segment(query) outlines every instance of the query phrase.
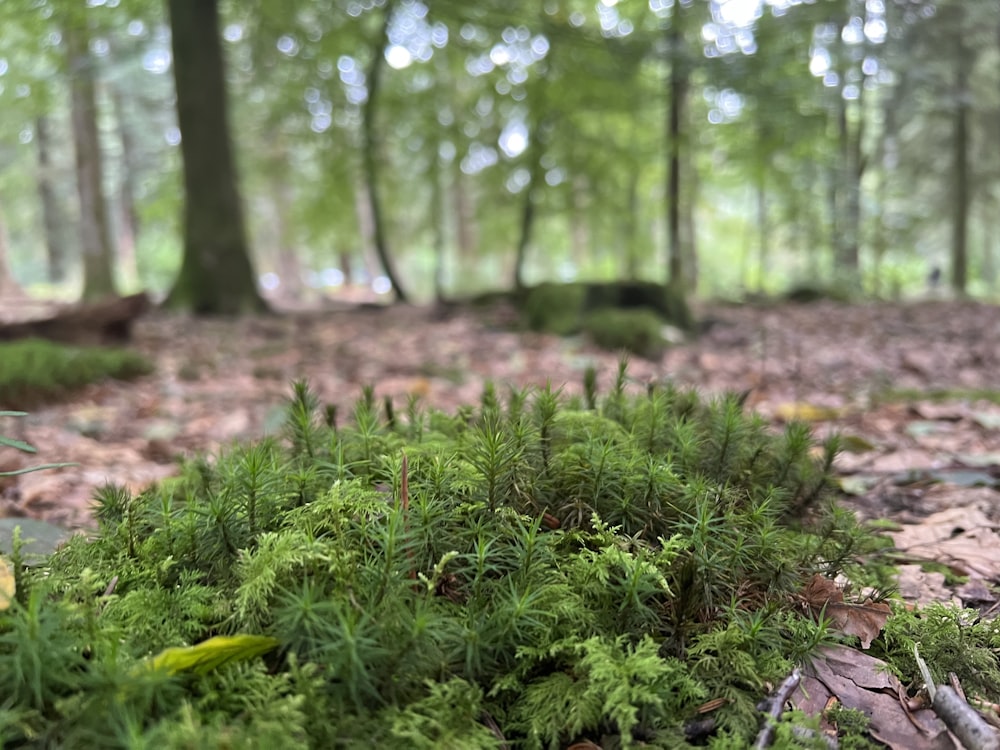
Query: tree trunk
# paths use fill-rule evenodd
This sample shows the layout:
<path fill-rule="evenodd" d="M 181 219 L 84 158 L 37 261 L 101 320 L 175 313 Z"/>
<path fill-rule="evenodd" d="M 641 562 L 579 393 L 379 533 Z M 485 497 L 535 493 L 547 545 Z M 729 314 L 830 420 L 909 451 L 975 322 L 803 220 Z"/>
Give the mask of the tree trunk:
<path fill-rule="evenodd" d="M 376 104 L 382 70 L 384 66 L 384 47 L 386 43 L 388 29 L 394 10 L 392 1 L 384 9 L 384 21 L 380 32 L 371 49 L 372 60 L 367 75 L 368 96 L 362 107 L 363 141 L 363 161 L 368 200 L 372 222 L 374 248 L 377 254 L 384 273 L 391 283 L 396 300 L 405 303 L 408 298 L 392 263 L 378 188 L 378 160 L 375 117 L 377 111 Z"/>
<path fill-rule="evenodd" d="M 452 167 L 450 171 L 454 222 L 455 244 L 459 262 L 460 270 L 466 269 L 469 263 L 473 261 L 478 243 L 476 217 L 476 198 L 475 185 L 465 175 L 461 170 L 457 157 L 452 162 Z"/>
<path fill-rule="evenodd" d="M 536 212 L 536 206 L 543 176 L 543 168 L 541 164 L 541 158 L 544 150 L 542 143 L 542 131 L 544 124 L 536 121 L 529 134 L 530 142 L 527 155 L 529 160 L 529 182 L 524 191 L 524 201 L 522 205 L 520 231 L 515 258 L 513 283 L 515 290 L 520 291 L 525 289 L 524 275 L 524 267 L 534 228 Z"/>
<path fill-rule="evenodd" d="M 758 232 L 758 256 L 756 292 L 763 293 L 766 279 L 768 274 L 768 257 L 770 246 L 770 225 L 768 213 L 768 202 L 766 177 L 762 167 L 757 179 L 756 195 Z"/>
<path fill-rule="evenodd" d="M 641 257 L 639 245 L 639 235 L 638 230 L 640 218 L 640 206 L 638 185 L 639 181 L 639 170 L 637 165 L 632 165 L 628 179 L 626 209 L 621 216 L 621 233 L 622 239 L 625 244 L 625 255 L 626 265 L 624 271 L 625 278 L 629 280 L 638 280 L 640 275 Z"/>
<path fill-rule="evenodd" d="M 430 183 L 430 204 L 429 208 L 430 216 L 434 257 L 434 276 L 433 281 L 435 302 L 442 303 L 446 301 L 445 283 L 446 255 L 447 244 L 445 228 L 444 201 L 441 170 L 440 166 L 440 138 L 431 139 L 431 149 L 428 176 Z"/>
<path fill-rule="evenodd" d="M 675 3 L 667 35 L 670 64 L 668 85 L 667 148 L 668 160 L 666 194 L 667 206 L 668 281 L 676 292 L 682 292 L 684 283 L 683 252 L 681 237 L 681 163 L 682 117 L 688 86 L 688 72 L 683 46 L 684 42 L 682 24 L 683 9 L 680 3 Z"/>
<path fill-rule="evenodd" d="M 45 241 L 48 276 L 50 282 L 56 284 L 65 281 L 67 277 L 67 268 L 66 235 L 62 228 L 63 216 L 61 211 L 54 178 L 48 116 L 37 117 L 35 130 L 38 162 L 38 188 Z"/>
<path fill-rule="evenodd" d="M 954 95 L 955 99 L 952 142 L 953 174 L 952 207 L 953 211 L 951 261 L 951 286 L 956 295 L 965 296 L 967 288 L 968 264 L 968 224 L 970 193 L 969 188 L 968 139 L 968 113 L 971 94 L 968 82 L 969 51 L 961 32 L 961 24 L 956 24 L 955 42 L 956 46 Z"/>
<path fill-rule="evenodd" d="M 99 138 L 93 64 L 89 51 L 86 33 L 67 26 L 65 34 L 71 79 L 72 128 L 75 151 L 77 186 L 80 205 L 80 231 L 84 277 L 82 296 L 84 300 L 92 300 L 115 295 L 112 267 L 113 254 L 107 207 L 103 192 L 102 157 Z"/>
<path fill-rule="evenodd" d="M 683 275 L 686 292 L 693 294 L 697 292 L 699 279 L 699 266 L 695 212 L 699 187 L 697 171 L 695 167 L 690 148 L 684 150 L 684 157 L 682 161 L 682 179 L 686 187 L 684 198 L 681 204 L 680 231 L 682 252 L 684 256 L 683 267 Z"/>
<path fill-rule="evenodd" d="M 130 283 L 140 284 L 136 252 L 136 244 L 139 233 L 139 221 L 136 205 L 134 177 L 137 172 L 135 153 L 135 138 L 127 116 L 122 90 L 115 84 L 108 86 L 117 124 L 121 152 L 120 177 L 118 193 L 118 259 L 120 275 Z"/>
<path fill-rule="evenodd" d="M 168 0 L 172 37 L 173 65 L 183 164 L 185 195 L 184 224 L 184 251 L 180 274 L 165 304 L 170 307 L 190 310 L 198 314 L 237 314 L 267 310 L 266 305 L 258 292 L 248 249 L 229 130 L 223 57 L 220 39 L 217 0 Z"/>

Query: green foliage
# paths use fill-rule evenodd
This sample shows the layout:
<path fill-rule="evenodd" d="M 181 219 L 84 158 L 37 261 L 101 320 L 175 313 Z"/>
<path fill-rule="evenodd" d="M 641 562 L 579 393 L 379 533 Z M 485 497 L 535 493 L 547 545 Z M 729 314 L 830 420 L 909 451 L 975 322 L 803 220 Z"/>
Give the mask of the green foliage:
<path fill-rule="evenodd" d="M 684 299 L 668 288 L 648 282 L 613 282 L 609 283 L 574 283 L 566 284 L 544 283 L 527 290 L 521 302 L 522 319 L 526 328 L 564 336 L 582 332 L 587 333 L 597 345 L 610 350 L 624 350 L 649 359 L 658 359 L 667 345 L 661 331 L 667 322 L 685 330 L 692 326 L 691 316 Z"/>
<path fill-rule="evenodd" d="M 992 702 L 1000 701 L 1000 666 L 995 658 L 1000 644 L 1000 626 L 995 619 L 981 619 L 975 610 L 961 610 L 938 603 L 916 610 L 910 610 L 896 606 L 884 629 L 883 637 L 875 641 L 873 655 L 888 661 L 899 673 L 904 682 L 921 680 L 915 658 L 914 646 L 919 646 L 919 655 L 926 662 L 936 684 L 947 684 L 950 672 L 957 675 L 967 693 Z"/>
<path fill-rule="evenodd" d="M 0 343 L 0 405 L 30 405 L 65 396 L 75 389 L 109 378 L 128 379 L 152 372 L 152 365 L 142 356 L 133 351 L 93 347 L 73 347 L 41 339 L 24 339 L 12 342 Z"/>
<path fill-rule="evenodd" d="M 629 395 L 624 361 L 612 390 L 601 399 L 590 376 L 590 409 L 579 411 L 552 388 L 502 398 L 490 386 L 478 406 L 452 415 L 425 412 L 415 403 L 389 417 L 369 388 L 355 407 L 353 424 L 337 427 L 304 384 L 295 384 L 288 412 L 285 446 L 269 440 L 187 464 L 180 476 L 137 496 L 111 485 L 96 497 L 100 530 L 90 541 L 76 536 L 42 565 L 25 572 L 18 605 L 0 617 L 0 665 L 9 699 L 0 730 L 10 743 L 88 744 L 103 731 L 100 747 L 203 746 L 331 747 L 356 745 L 471 748 L 555 748 L 589 737 L 623 747 L 683 747 L 685 725 L 709 697 L 727 698 L 717 716 L 721 734 L 746 740 L 757 731 L 759 696 L 828 636 L 823 626 L 798 615 L 791 598 L 814 573 L 835 574 L 870 541 L 847 514 L 834 514 L 827 504 L 829 462 L 813 458 L 807 431 L 796 426 L 775 437 L 733 397 L 707 403 L 669 386 Z M 258 658 L 167 675 L 141 667 L 158 654 L 196 654 L 243 641 L 280 646 Z M 200 644 L 194 651 L 164 651 Z"/>
<path fill-rule="evenodd" d="M 564 336 L 579 332 L 581 327 L 581 317 L 586 297 L 586 287 L 582 284 L 566 284 L 544 283 L 527 290 L 521 305 L 522 313 L 525 325 L 531 330 L 546 332 Z"/>
<path fill-rule="evenodd" d="M 623 350 L 651 360 L 658 360 L 664 352 L 667 344 L 662 335 L 663 321 L 650 309 L 623 309 L 606 308 L 593 311 L 583 318 L 582 328 L 599 347 L 610 350 Z"/>

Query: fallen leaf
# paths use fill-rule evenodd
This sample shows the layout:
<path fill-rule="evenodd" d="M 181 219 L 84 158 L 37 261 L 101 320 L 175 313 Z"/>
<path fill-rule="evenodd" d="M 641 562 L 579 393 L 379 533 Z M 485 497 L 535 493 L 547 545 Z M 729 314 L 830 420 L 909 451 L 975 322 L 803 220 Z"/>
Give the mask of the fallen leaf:
<path fill-rule="evenodd" d="M 811 716 L 821 716 L 831 703 L 838 702 L 844 707 L 861 711 L 870 719 L 869 731 L 873 737 L 893 750 L 957 750 L 958 746 L 952 741 L 945 725 L 930 708 L 909 711 L 902 700 L 906 689 L 890 671 L 887 664 L 857 650 L 841 646 L 822 648 L 805 666 L 803 678 L 791 701 L 792 706 Z"/>
<path fill-rule="evenodd" d="M 831 626 L 847 635 L 858 636 L 862 649 L 868 649 L 874 639 L 881 631 L 891 612 L 889 605 L 884 602 L 875 602 L 869 598 L 859 604 L 848 603 L 844 601 L 843 592 L 835 582 L 816 574 L 803 590 L 802 595 L 814 615 L 824 614 Z"/>
<path fill-rule="evenodd" d="M 774 415 L 784 421 L 797 421 L 816 422 L 836 419 L 841 416 L 843 410 L 838 408 L 819 406 L 800 402 L 778 404 L 774 410 Z"/>

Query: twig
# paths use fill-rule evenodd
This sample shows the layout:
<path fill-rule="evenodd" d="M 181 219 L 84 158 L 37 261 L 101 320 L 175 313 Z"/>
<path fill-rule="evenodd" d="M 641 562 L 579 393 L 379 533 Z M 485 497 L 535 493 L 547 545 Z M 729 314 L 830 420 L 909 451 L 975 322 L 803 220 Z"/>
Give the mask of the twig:
<path fill-rule="evenodd" d="M 956 688 L 949 685 L 935 685 L 925 661 L 919 655 L 918 647 L 914 645 L 914 656 L 923 678 L 935 712 L 953 734 L 960 740 L 964 747 L 973 750 L 1000 750 L 1000 737 L 986 721 L 964 698 Z"/>
<path fill-rule="evenodd" d="M 764 750 L 773 744 L 776 723 L 779 721 L 785 705 L 801 681 L 801 671 L 800 667 L 795 667 L 789 676 L 785 679 L 774 693 L 762 702 L 761 710 L 765 712 L 766 718 L 753 746 L 754 750 Z"/>
<path fill-rule="evenodd" d="M 962 743 L 964 747 L 973 750 L 1000 750 L 1000 740 L 997 733 L 974 708 L 961 698 L 952 686 L 942 684 L 937 687 L 933 703 L 934 710 L 948 728 Z"/>
<path fill-rule="evenodd" d="M 112 595 L 116 588 L 119 581 L 119 576 L 115 575 L 111 579 L 102 596 L 106 598 Z"/>

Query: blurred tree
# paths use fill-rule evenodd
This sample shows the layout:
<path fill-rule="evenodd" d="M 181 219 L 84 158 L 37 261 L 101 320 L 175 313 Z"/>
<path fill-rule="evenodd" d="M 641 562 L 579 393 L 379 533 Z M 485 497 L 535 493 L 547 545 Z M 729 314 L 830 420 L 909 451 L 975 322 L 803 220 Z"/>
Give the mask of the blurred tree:
<path fill-rule="evenodd" d="M 104 195 L 103 158 L 99 136 L 97 105 L 95 87 L 94 62 L 89 50 L 89 33 L 85 26 L 80 27 L 70 24 L 64 30 L 69 67 L 72 104 L 72 126 L 76 160 L 77 182 L 80 205 L 80 230 L 84 276 L 82 299 L 89 300 L 115 296 L 115 289 L 112 267 L 114 257 L 107 204 Z"/>
<path fill-rule="evenodd" d="M 185 193 L 183 258 L 179 276 L 165 303 L 169 307 L 188 309 L 198 314 L 234 314 L 262 311 L 267 307 L 258 292 L 248 250 L 229 130 L 227 94 L 222 53 L 217 0 L 168 0 L 176 91 L 178 125 L 181 136 Z"/>
<path fill-rule="evenodd" d="M 366 76 L 367 88 L 367 97 L 362 107 L 364 183 L 372 225 L 372 237 L 375 250 L 384 273 L 390 283 L 396 300 L 406 303 L 408 298 L 391 258 L 385 220 L 380 193 L 379 166 L 380 162 L 377 133 L 377 103 L 385 61 L 385 51 L 388 30 L 392 21 L 395 5 L 394 0 L 388 0 L 382 12 L 382 22 L 370 48 L 370 60 Z"/>
<path fill-rule="evenodd" d="M 49 281 L 56 284 L 65 281 L 67 277 L 67 266 L 69 261 L 63 228 L 64 219 L 56 190 L 50 118 L 46 115 L 41 115 L 35 119 L 35 139 L 37 151 L 37 181 L 42 217 Z"/>

